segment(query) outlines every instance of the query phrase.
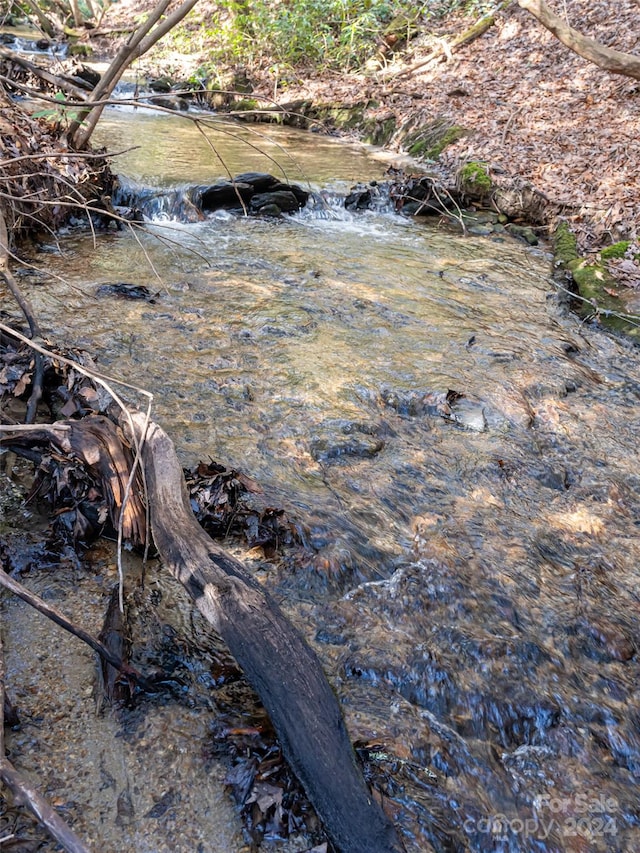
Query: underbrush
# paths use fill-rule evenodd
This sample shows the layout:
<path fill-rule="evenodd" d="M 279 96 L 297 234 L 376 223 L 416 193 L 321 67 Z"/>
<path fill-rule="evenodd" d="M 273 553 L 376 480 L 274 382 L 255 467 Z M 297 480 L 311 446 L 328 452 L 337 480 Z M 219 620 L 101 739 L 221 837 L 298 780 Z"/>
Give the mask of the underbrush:
<path fill-rule="evenodd" d="M 217 4 L 194 12 L 186 25 L 177 28 L 165 43 L 174 50 L 192 52 L 194 45 L 207 51 L 210 62 L 234 62 L 262 64 L 266 61 L 283 66 L 311 65 L 319 70 L 352 70 L 361 66 L 381 51 L 405 44 L 417 33 L 452 13 L 482 14 L 496 4 L 482 0 L 384 0 L 300 0 L 285 3 L 272 0 L 222 0 Z"/>

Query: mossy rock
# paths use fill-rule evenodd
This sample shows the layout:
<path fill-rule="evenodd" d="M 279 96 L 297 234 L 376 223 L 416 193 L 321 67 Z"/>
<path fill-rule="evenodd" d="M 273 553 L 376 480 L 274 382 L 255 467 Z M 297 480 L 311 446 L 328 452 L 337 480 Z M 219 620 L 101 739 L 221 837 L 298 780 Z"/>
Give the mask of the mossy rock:
<path fill-rule="evenodd" d="M 529 226 L 523 226 L 512 223 L 509 223 L 507 227 L 508 232 L 513 236 L 524 241 L 529 245 L 534 246 L 538 245 L 539 239 L 534 229 Z"/>
<path fill-rule="evenodd" d="M 256 99 L 248 98 L 238 100 L 237 102 L 231 104 L 231 110 L 239 112 L 249 112 L 257 110 L 260 108 L 260 104 Z"/>
<path fill-rule="evenodd" d="M 570 272 L 580 297 L 584 300 L 577 311 L 582 317 L 587 317 L 597 312 L 601 324 L 608 329 L 617 331 L 638 339 L 638 328 L 623 318 L 615 315 L 627 313 L 616 294 L 616 283 L 603 262 L 590 263 L 578 255 L 577 240 L 566 222 L 561 222 L 556 229 L 553 239 L 555 260 L 557 265 Z M 628 247 L 628 243 L 622 250 L 626 240 L 607 248 L 615 250 L 606 259 L 621 257 Z M 601 259 L 605 257 L 606 249 L 601 253 Z"/>
<path fill-rule="evenodd" d="M 620 241 L 609 246 L 601 250 L 600 255 L 601 259 L 604 260 L 619 259 L 624 257 L 631 243 L 627 240 L 625 241 Z"/>
<path fill-rule="evenodd" d="M 492 189 L 492 183 L 487 171 L 487 167 L 483 164 L 476 161 L 470 161 L 464 165 L 458 170 L 457 177 L 457 182 L 462 194 L 470 198 L 482 198 L 488 195 Z"/>
<path fill-rule="evenodd" d="M 93 47 L 83 42 L 76 42 L 74 43 L 69 43 L 67 50 L 68 55 L 74 57 L 90 57 L 93 53 Z"/>
<path fill-rule="evenodd" d="M 417 158 L 431 160 L 437 160 L 447 146 L 464 136 L 467 132 L 463 127 L 451 124 L 447 119 L 436 119 L 411 131 L 403 140 L 403 146 L 410 155 Z"/>
<path fill-rule="evenodd" d="M 349 130 L 356 129 L 362 126 L 364 122 L 365 105 L 361 103 L 352 105 L 335 104 L 329 103 L 312 105 L 311 102 L 305 102 L 305 108 L 297 108 L 297 112 L 303 112 L 309 120 L 313 121 L 342 130 Z M 287 110 L 291 105 L 282 105 Z"/>
<path fill-rule="evenodd" d="M 602 266 L 598 264 L 590 264 L 584 259 L 578 258 L 568 264 L 568 268 L 571 272 L 578 289 L 579 294 L 584 298 L 590 300 L 596 299 L 600 302 L 605 285 L 609 287 L 614 283 L 610 277 Z"/>

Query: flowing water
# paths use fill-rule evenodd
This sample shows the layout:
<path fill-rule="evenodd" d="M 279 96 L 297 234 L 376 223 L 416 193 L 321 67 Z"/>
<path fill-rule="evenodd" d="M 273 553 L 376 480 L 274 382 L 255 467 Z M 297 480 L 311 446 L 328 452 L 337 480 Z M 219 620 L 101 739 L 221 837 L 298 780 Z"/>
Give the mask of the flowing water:
<path fill-rule="evenodd" d="M 640 427 L 638 350 L 578 321 L 555 298 L 549 254 L 513 241 L 462 236 L 384 212 L 348 215 L 330 205 L 281 220 L 244 219 L 218 212 L 202 223 L 155 222 L 134 237 L 127 230 L 93 238 L 70 234 L 36 263 L 65 279 L 29 286 L 28 294 L 49 337 L 96 353 L 102 370 L 153 391 L 155 418 L 169 431 L 186 465 L 211 457 L 245 472 L 261 484 L 266 504 L 283 507 L 304 526 L 314 558 L 285 571 L 248 554 L 249 564 L 316 650 L 340 698 L 353 739 L 369 745 L 393 816 L 410 851 L 628 851 L 640 849 L 640 700 L 638 693 L 639 485 L 636 449 Z M 279 161 L 290 179 L 326 189 L 329 200 L 356 180 L 380 178 L 385 166 L 364 149 L 275 128 L 266 143 L 250 129 L 227 126 L 208 143 L 193 125 L 178 119 L 112 111 L 101 131 L 111 150 L 138 144 L 116 167 L 132 181 L 159 186 L 208 182 L 228 171 L 277 169 L 238 134 Z M 218 794 L 220 836 L 213 840 L 201 813 L 190 815 L 205 841 L 186 842 L 173 825 L 160 827 L 171 850 L 238 851 L 237 828 Z M 197 742 L 203 736 L 201 714 L 186 720 L 168 704 L 161 740 L 172 756 L 185 749 L 184 730 Z M 151 839 L 122 835 L 104 818 L 103 849 L 166 849 Z M 153 303 L 96 295 L 101 284 L 145 284 L 155 296 Z M 150 748 L 141 731 L 133 752 L 138 773 Z M 204 770 L 192 756 L 187 768 L 200 786 Z"/>

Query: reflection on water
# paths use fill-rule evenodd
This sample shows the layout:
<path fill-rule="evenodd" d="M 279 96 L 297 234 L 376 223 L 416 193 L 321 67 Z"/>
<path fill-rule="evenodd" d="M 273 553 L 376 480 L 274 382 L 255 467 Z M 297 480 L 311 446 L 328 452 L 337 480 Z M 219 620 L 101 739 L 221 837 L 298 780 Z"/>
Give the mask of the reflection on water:
<path fill-rule="evenodd" d="M 287 127 L 266 125 L 240 124 L 228 118 L 192 114 L 188 117 L 161 115 L 143 107 L 133 113 L 131 108 L 112 108 L 106 112 L 95 133 L 95 145 L 104 145 L 112 152 L 129 149 L 115 160 L 115 170 L 142 183 L 163 186 L 187 182 L 196 183 L 208 182 L 219 176 L 228 176 L 251 170 L 269 172 L 290 182 L 305 183 L 308 179 L 326 186 L 327 182 L 369 180 L 381 177 L 385 168 L 382 161 L 376 162 L 363 146 L 344 143 L 338 145 L 328 137 L 314 133 L 303 133 Z M 194 116 L 198 118 L 200 131 L 193 124 Z"/>
<path fill-rule="evenodd" d="M 635 350 L 584 326 L 558 306 L 552 291 L 548 257 L 518 244 L 452 236 L 415 222 L 368 214 L 346 221 L 300 217 L 275 222 L 215 216 L 203 224 L 169 228 L 156 224 L 134 238 L 127 231 L 98 238 L 70 237 L 46 265 L 69 281 L 32 288 L 29 295 L 50 336 L 97 352 L 103 369 L 155 392 L 155 416 L 171 433 L 185 462 L 214 458 L 241 468 L 262 484 L 268 500 L 303 520 L 322 559 L 288 574 L 268 568 L 265 576 L 289 614 L 317 650 L 343 703 L 354 740 L 378 744 L 379 778 L 410 850 L 598 851 L 639 849 L 640 710 L 637 690 L 639 485 L 635 452 L 640 421 Z M 220 174 L 193 131 L 165 172 L 165 142 L 156 151 L 145 149 L 148 164 L 132 166 L 132 177 L 199 181 Z M 310 180 L 378 176 L 347 148 L 337 147 L 314 169 L 317 138 L 308 136 Z M 97 286 L 118 281 L 144 284 L 158 295 L 153 303 L 95 297 Z M 257 164 L 234 160 L 234 172 Z M 167 139 L 174 140 L 174 124 L 166 124 Z"/>

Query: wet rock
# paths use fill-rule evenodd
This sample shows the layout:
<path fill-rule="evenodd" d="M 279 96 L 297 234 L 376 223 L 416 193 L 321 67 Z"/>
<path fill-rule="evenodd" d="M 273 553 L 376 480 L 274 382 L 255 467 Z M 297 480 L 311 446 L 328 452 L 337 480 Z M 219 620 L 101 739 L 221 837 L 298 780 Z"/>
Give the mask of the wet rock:
<path fill-rule="evenodd" d="M 250 205 L 252 211 L 262 213 L 264 208 L 269 207 L 274 207 L 278 208 L 280 212 L 293 212 L 299 210 L 302 205 L 300 201 L 292 191 L 288 189 L 279 190 L 256 194 L 251 199 Z"/>
<path fill-rule="evenodd" d="M 508 226 L 509 232 L 514 236 L 533 246 L 538 245 L 539 240 L 534 230 L 527 226 L 522 226 L 511 223 Z"/>
<path fill-rule="evenodd" d="M 135 207 L 126 207 L 114 205 L 113 207 L 114 211 L 120 218 L 130 222 L 142 223 L 144 220 L 144 215 L 140 209 Z"/>
<path fill-rule="evenodd" d="M 260 216 L 271 218 L 277 218 L 281 217 L 283 212 L 280 207 L 276 204 L 267 204 L 260 208 L 258 212 Z"/>
<path fill-rule="evenodd" d="M 451 414 L 449 419 L 468 429 L 478 432 L 484 431 L 487 426 L 484 407 L 482 403 L 462 396 L 450 403 Z"/>
<path fill-rule="evenodd" d="M 534 478 L 542 485 L 546 488 L 558 491 L 564 491 L 568 489 L 570 484 L 567 473 L 564 469 L 550 469 L 546 468 L 540 471 L 532 471 Z"/>
<path fill-rule="evenodd" d="M 312 440 L 310 448 L 312 457 L 317 461 L 325 461 L 336 460 L 344 457 L 357 458 L 372 458 L 384 448 L 384 441 L 370 436 L 337 436 L 332 439 L 326 438 L 319 438 Z"/>
<path fill-rule="evenodd" d="M 493 227 L 490 225 L 477 224 L 471 226 L 467 229 L 469 234 L 476 236 L 489 236 L 493 231 Z"/>
<path fill-rule="evenodd" d="M 487 427 L 484 404 L 465 395 L 450 389 L 446 392 L 428 392 L 382 389 L 380 396 L 382 403 L 402 415 L 413 417 L 418 417 L 426 415 L 438 416 L 475 431 L 484 431 Z"/>
<path fill-rule="evenodd" d="M 179 96 L 168 94 L 166 95 L 155 95 L 149 99 L 150 103 L 163 108 L 177 112 L 189 110 L 189 105 L 187 100 Z"/>
<path fill-rule="evenodd" d="M 345 208 L 350 211 L 365 210 L 371 206 L 371 192 L 369 188 L 358 188 L 353 189 L 349 195 L 345 199 Z"/>
<path fill-rule="evenodd" d="M 384 448 L 385 442 L 381 435 L 385 430 L 377 424 L 372 424 L 338 420 L 327 422 L 322 425 L 320 434 L 313 437 L 310 443 L 310 454 L 318 462 L 336 461 L 344 458 L 357 459 L 372 458 Z"/>
<path fill-rule="evenodd" d="M 584 636 L 586 641 L 584 651 L 589 656 L 604 660 L 627 661 L 634 657 L 636 650 L 635 646 L 622 627 L 606 621 L 596 616 L 583 625 Z"/>
<path fill-rule="evenodd" d="M 166 77 L 162 77 L 150 80 L 148 84 L 150 89 L 154 92 L 163 93 L 165 94 L 170 92 L 172 88 L 172 82 L 170 78 Z"/>
<path fill-rule="evenodd" d="M 271 174 L 248 172 L 240 174 L 231 180 L 222 178 L 208 184 L 158 192 L 152 188 L 129 186 L 119 186 L 114 194 L 114 203 L 142 210 L 145 216 L 155 217 L 161 214 L 183 222 L 201 222 L 207 215 L 219 210 L 227 210 L 233 213 L 279 216 L 283 212 L 297 211 L 306 204 L 309 194 L 298 185 L 282 183 Z"/>
<path fill-rule="evenodd" d="M 255 191 L 249 183 L 237 180 L 233 181 L 222 180 L 205 187 L 196 187 L 189 194 L 194 204 L 206 213 L 223 208 L 240 208 L 243 204 L 248 204 Z"/>
<path fill-rule="evenodd" d="M 153 304 L 155 303 L 158 294 L 152 294 L 146 286 L 123 282 L 119 282 L 100 285 L 95 292 L 99 296 L 115 296 L 132 300 L 145 300 Z"/>
<path fill-rule="evenodd" d="M 251 186 L 255 192 L 265 192 L 275 187 L 281 183 L 278 179 L 269 173 L 247 172 L 235 176 L 234 181 L 240 183 L 247 184 Z"/>

